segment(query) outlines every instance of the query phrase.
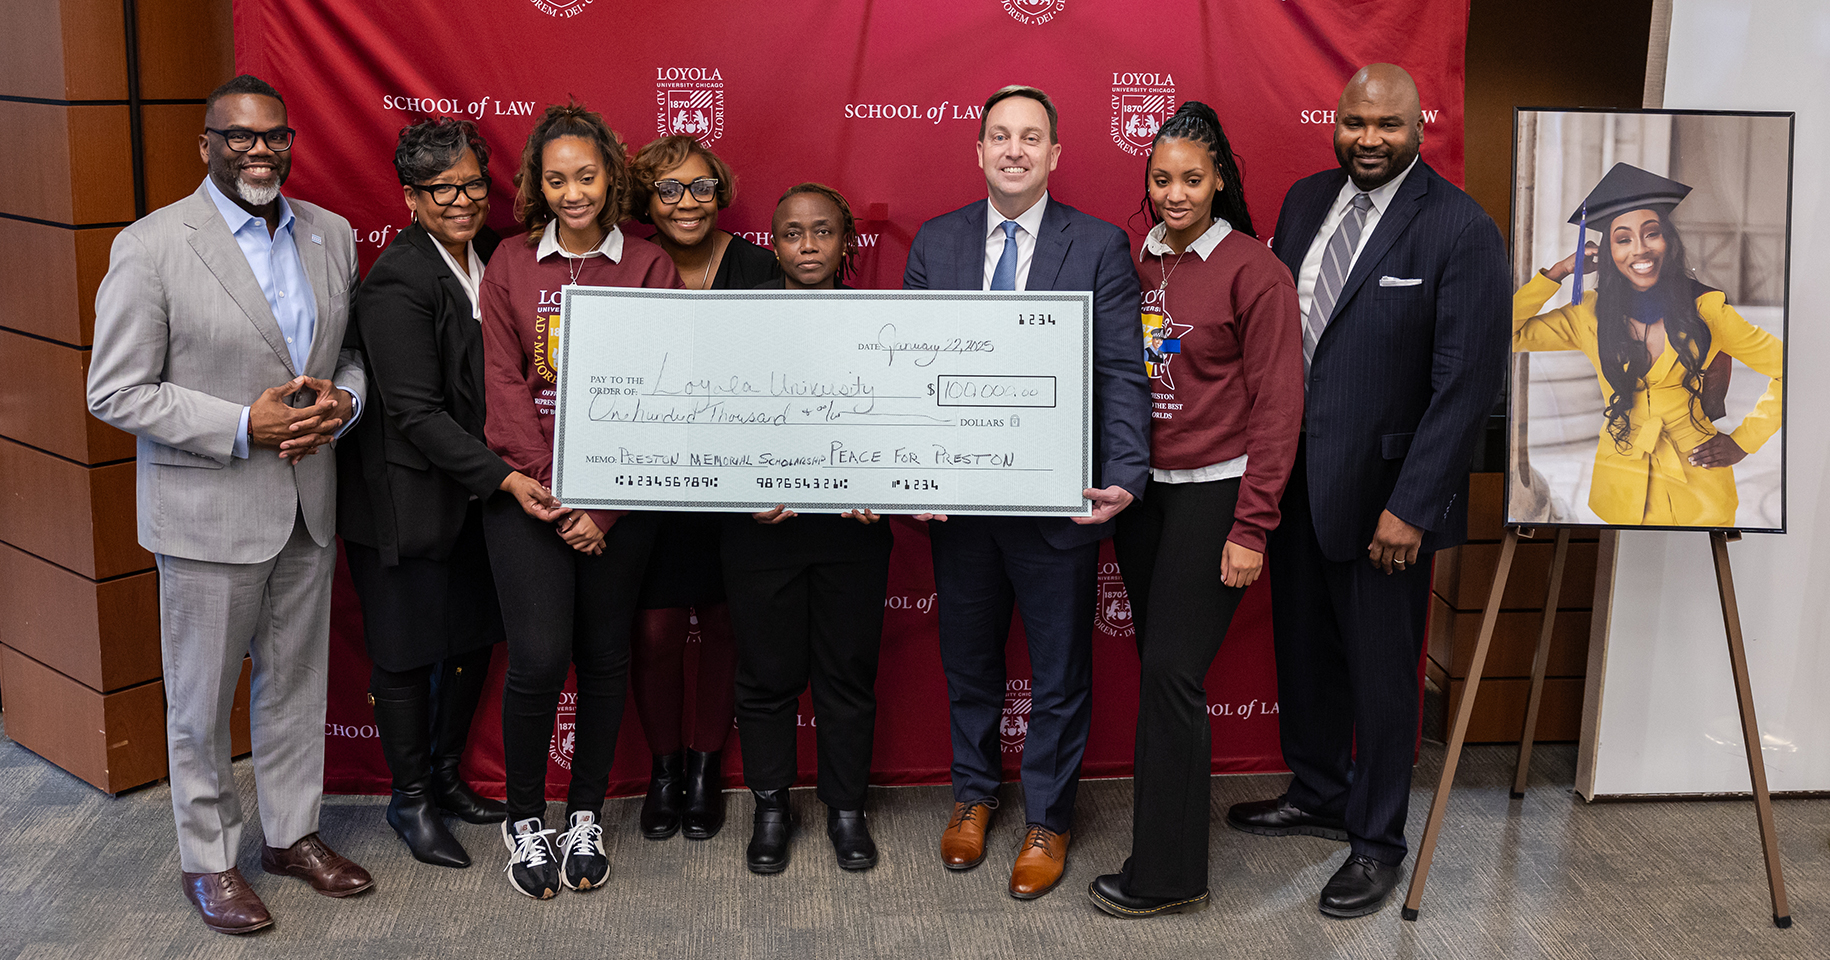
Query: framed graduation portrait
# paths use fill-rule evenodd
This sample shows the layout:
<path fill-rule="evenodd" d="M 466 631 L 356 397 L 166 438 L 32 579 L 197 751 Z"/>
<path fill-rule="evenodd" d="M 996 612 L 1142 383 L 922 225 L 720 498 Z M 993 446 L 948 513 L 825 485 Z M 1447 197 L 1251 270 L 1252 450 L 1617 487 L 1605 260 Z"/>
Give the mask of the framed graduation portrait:
<path fill-rule="evenodd" d="M 1514 268 L 1506 514 L 1509 525 L 1785 532 L 1785 379 L 1793 118 L 1791 113 L 1519 109 L 1515 116 L 1512 252 Z"/>

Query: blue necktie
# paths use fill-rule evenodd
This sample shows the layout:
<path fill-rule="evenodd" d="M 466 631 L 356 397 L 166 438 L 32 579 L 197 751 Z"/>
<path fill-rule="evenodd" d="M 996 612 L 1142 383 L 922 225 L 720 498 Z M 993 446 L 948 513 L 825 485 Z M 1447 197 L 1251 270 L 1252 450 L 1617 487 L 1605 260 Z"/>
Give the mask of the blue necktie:
<path fill-rule="evenodd" d="M 1003 249 L 993 271 L 990 288 L 994 291 L 1014 291 L 1017 271 L 1018 251 L 1015 233 L 1019 225 L 1015 221 L 1006 220 L 1000 225 L 1006 237 Z"/>

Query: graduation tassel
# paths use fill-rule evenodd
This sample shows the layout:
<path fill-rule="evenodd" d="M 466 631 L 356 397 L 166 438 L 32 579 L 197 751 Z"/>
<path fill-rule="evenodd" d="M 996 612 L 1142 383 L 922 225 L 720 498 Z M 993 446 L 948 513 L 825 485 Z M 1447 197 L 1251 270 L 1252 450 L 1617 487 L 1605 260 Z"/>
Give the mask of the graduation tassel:
<path fill-rule="evenodd" d="M 1573 284 L 1571 298 L 1572 304 L 1579 306 L 1582 300 L 1586 257 L 1587 229 L 1586 223 L 1587 205 L 1585 201 L 1578 211 L 1578 243 L 1573 274 Z"/>

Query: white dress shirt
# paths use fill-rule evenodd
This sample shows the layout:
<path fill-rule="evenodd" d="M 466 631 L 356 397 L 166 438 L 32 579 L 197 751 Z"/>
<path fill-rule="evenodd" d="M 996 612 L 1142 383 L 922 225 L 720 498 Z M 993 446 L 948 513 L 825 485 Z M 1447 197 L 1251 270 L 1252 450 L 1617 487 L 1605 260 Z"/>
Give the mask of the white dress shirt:
<path fill-rule="evenodd" d="M 537 248 L 536 261 L 543 260 L 552 255 L 557 254 L 569 259 L 577 260 L 600 255 L 604 256 L 613 263 L 620 263 L 624 245 L 624 236 L 619 226 L 612 226 L 596 246 L 582 253 L 574 253 L 562 247 L 558 238 L 559 228 L 556 221 L 546 224 Z"/>
<path fill-rule="evenodd" d="M 1242 477 L 1246 471 L 1248 458 L 1245 453 L 1235 458 L 1196 468 L 1170 470 L 1151 467 L 1149 473 L 1151 479 L 1164 483 L 1190 483 L 1215 481 Z M 1233 229 L 1224 219 L 1216 218 L 1208 230 L 1188 245 L 1184 253 L 1193 252 L 1204 262 Z M 1146 254 L 1160 257 L 1175 253 L 1165 240 L 1167 229 L 1166 224 L 1159 223 L 1147 234 L 1139 254 L 1140 264 Z"/>
<path fill-rule="evenodd" d="M 277 229 L 269 233 L 264 219 L 251 213 L 228 198 L 211 178 L 205 177 L 207 191 L 246 260 L 286 342 L 289 357 L 296 372 L 303 374 L 313 341 L 317 316 L 314 292 L 301 261 L 294 234 L 295 216 L 283 195 L 276 200 L 280 215 Z M 250 427 L 251 407 L 244 404 L 232 450 L 234 456 L 243 459 L 250 457 Z M 333 436 L 339 437 L 354 425 L 361 412 L 361 399 L 354 391 L 345 390 L 352 398 L 352 414 Z"/>
<path fill-rule="evenodd" d="M 1349 208 L 1354 197 L 1362 191 L 1349 178 L 1342 188 L 1312 242 L 1296 276 L 1299 316 L 1306 319 L 1309 315 L 1326 248 Z M 1372 204 L 1343 279 L 1351 273 L 1359 255 L 1372 235 L 1389 203 L 1418 161 L 1414 158 L 1402 173 L 1368 193 Z"/>
<path fill-rule="evenodd" d="M 1025 291 L 1040 228 L 1049 198 L 1046 191 L 1039 200 L 1016 218 L 1007 218 L 987 199 L 989 229 L 987 234 L 982 290 L 989 291 L 996 266 L 1002 255 L 1006 239 L 1002 224 L 1007 219 L 1014 219 L 1018 226 L 1015 236 L 1017 251 L 1017 263 L 1014 290 Z"/>
<path fill-rule="evenodd" d="M 473 309 L 473 319 L 480 321 L 480 301 L 479 292 L 484 273 L 484 265 L 477 256 L 473 242 L 466 243 L 466 253 L 467 267 L 461 266 L 437 238 L 433 237 L 434 246 L 471 301 Z"/>

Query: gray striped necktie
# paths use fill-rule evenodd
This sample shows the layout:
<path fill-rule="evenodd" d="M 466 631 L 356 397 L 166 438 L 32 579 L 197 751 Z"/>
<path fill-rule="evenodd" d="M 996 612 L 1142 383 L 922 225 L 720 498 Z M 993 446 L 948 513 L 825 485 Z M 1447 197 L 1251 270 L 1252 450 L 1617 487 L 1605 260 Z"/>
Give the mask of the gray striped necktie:
<path fill-rule="evenodd" d="M 1303 327 L 1303 347 L 1306 372 L 1314 353 L 1317 343 L 1331 316 L 1362 233 L 1367 215 L 1372 206 L 1370 195 L 1362 191 L 1354 196 L 1350 207 L 1325 249 L 1309 312 Z"/>

